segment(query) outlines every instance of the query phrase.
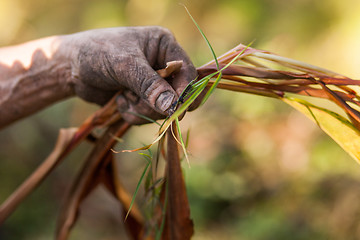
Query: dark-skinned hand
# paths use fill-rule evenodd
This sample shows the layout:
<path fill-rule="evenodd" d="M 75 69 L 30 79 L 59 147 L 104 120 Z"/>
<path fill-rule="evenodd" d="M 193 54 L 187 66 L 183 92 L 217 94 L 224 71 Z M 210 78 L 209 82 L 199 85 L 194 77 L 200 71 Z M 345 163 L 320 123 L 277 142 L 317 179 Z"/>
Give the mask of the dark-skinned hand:
<path fill-rule="evenodd" d="M 177 42 L 169 30 L 161 27 L 125 27 L 121 28 L 113 28 L 92 30 L 71 35 L 71 42 L 75 47 L 73 54 L 73 68 L 70 84 L 77 95 L 87 101 L 103 105 L 117 92 L 122 91 L 117 100 L 118 108 L 125 120 L 132 124 L 141 124 L 148 121 L 131 113 L 144 115 L 155 120 L 167 116 L 172 105 L 190 81 L 196 78 L 197 72 L 186 53 Z M 182 66 L 179 72 L 166 79 L 160 77 L 156 70 L 165 68 L 169 61 L 183 61 Z"/>

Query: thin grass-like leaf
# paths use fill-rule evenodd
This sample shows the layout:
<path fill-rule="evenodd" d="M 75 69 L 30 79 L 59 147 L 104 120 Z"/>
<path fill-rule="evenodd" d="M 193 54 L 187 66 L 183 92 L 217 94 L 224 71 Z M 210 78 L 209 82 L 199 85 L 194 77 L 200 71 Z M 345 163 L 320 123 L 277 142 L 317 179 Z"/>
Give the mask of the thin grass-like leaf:
<path fill-rule="evenodd" d="M 195 88 L 193 85 L 193 92 L 191 96 L 181 105 L 180 106 L 169 118 L 164 121 L 162 126 L 159 131 L 159 134 L 163 134 L 169 127 L 173 121 L 185 112 L 188 108 L 195 100 L 201 93 L 206 87 L 212 77 L 216 75 L 218 73 L 214 73 L 207 76 L 200 80 L 202 82 L 201 84 L 196 86 Z"/>
<path fill-rule="evenodd" d="M 168 205 L 168 183 L 169 182 L 165 181 L 165 197 L 163 205 L 161 209 L 161 221 L 160 226 L 156 231 L 155 238 L 156 240 L 160 240 L 164 230 L 166 218 L 166 212 Z"/>
<path fill-rule="evenodd" d="M 269 53 L 261 52 L 262 51 L 257 51 L 251 54 L 251 55 L 264 59 L 265 59 L 279 63 L 282 63 L 289 66 L 302 70 L 310 70 L 326 74 L 332 76 L 340 76 L 340 74 L 333 72 L 323 68 L 319 67 L 306 63 L 296 60 L 284 57 Z"/>
<path fill-rule="evenodd" d="M 185 5 L 182 4 L 189 16 L 193 22 L 196 26 L 200 33 L 204 39 L 210 50 L 216 63 L 217 68 L 219 71 L 219 65 L 215 52 L 212 47 L 209 41 L 204 33 L 198 24 L 190 13 L 190 12 Z"/>
<path fill-rule="evenodd" d="M 185 146 L 187 149 L 189 145 L 190 140 L 189 142 L 190 138 L 190 129 L 188 129 L 186 137 Z"/>
<path fill-rule="evenodd" d="M 284 98 L 290 101 L 299 103 L 308 108 L 316 109 L 324 112 L 328 114 L 350 128 L 351 128 L 355 131 L 358 131 L 351 122 L 344 117 L 336 113 L 325 108 L 320 107 L 310 103 L 302 99 L 291 97 Z M 313 116 L 314 121 L 321 127 L 321 125 L 316 118 L 313 113 L 309 113 Z"/>
<path fill-rule="evenodd" d="M 228 63 L 220 70 L 219 69 L 219 73 L 216 79 L 212 84 L 212 85 L 204 97 L 201 104 L 204 104 L 208 99 L 218 85 L 222 77 L 222 72 L 226 69 L 238 59 L 246 50 L 252 43 L 252 41 L 248 46 L 241 51 Z"/>
<path fill-rule="evenodd" d="M 180 126 L 178 118 L 176 118 L 175 121 L 178 134 L 179 138 L 181 144 L 180 144 L 183 150 L 184 155 L 186 160 L 189 167 L 190 169 L 190 163 L 189 158 L 188 156 L 186 147 L 183 140 L 182 134 L 180 128 Z"/>
<path fill-rule="evenodd" d="M 123 150 L 120 152 L 134 152 L 142 150 L 147 150 L 152 146 L 160 141 L 165 134 L 166 130 L 168 129 L 170 125 L 167 125 L 164 130 L 164 131 L 161 132 L 154 140 L 151 144 L 138 148 L 130 150 Z"/>
<path fill-rule="evenodd" d="M 154 120 L 142 114 L 141 114 L 134 112 L 127 111 L 126 113 L 128 113 L 143 119 L 155 124 L 158 124 L 156 125 L 161 126 L 161 124 Z"/>
<path fill-rule="evenodd" d="M 203 99 L 202 100 L 201 105 L 202 105 L 206 102 L 217 86 L 220 81 L 222 77 L 222 73 L 221 70 L 217 77 L 215 81 L 214 81 L 212 85 L 208 91 L 205 95 Z"/>
<path fill-rule="evenodd" d="M 151 164 L 151 156 L 147 154 L 143 153 L 138 153 L 141 155 L 146 159 L 147 163 L 145 167 L 139 180 L 132 198 L 132 200 L 130 204 L 129 208 L 124 219 L 125 222 L 127 218 L 128 217 L 135 202 L 136 197 L 146 173 Z"/>

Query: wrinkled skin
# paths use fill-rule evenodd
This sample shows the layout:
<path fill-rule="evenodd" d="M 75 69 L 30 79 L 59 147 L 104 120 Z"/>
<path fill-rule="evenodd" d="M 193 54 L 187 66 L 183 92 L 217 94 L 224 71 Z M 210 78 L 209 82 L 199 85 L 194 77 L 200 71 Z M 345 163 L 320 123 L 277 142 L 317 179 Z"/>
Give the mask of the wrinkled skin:
<path fill-rule="evenodd" d="M 133 113 L 141 114 L 153 119 L 159 119 L 169 114 L 169 110 L 187 84 L 196 77 L 196 70 L 184 51 L 178 44 L 172 34 L 166 29 L 159 27 L 123 27 L 91 30 L 68 35 L 53 36 L 30 41 L 22 44 L 0 48 L 0 129 L 16 121 L 32 114 L 57 102 L 76 95 L 88 101 L 103 105 L 117 92 L 121 93 L 117 100 L 118 107 L 125 120 L 132 124 L 141 124 L 147 122 L 142 118 L 136 117 Z M 164 68 L 167 63 L 174 60 L 183 62 L 180 71 L 169 78 L 163 80 L 155 71 Z"/>
<path fill-rule="evenodd" d="M 157 120 L 169 114 L 169 109 L 190 81 L 196 78 L 196 70 L 189 58 L 176 41 L 173 35 L 166 29 L 159 27 L 127 27 L 121 28 L 101 29 L 72 34 L 71 44 L 75 44 L 77 50 L 72 53 L 73 63 L 72 77 L 69 83 L 76 94 L 87 101 L 103 105 L 118 91 L 122 91 L 121 95 L 117 100 L 119 110 L 127 121 L 133 124 L 141 124 L 147 121 L 130 113 L 135 112 Z M 177 74 L 169 79 L 162 79 L 155 71 L 166 67 L 166 63 L 174 60 L 183 60 L 182 68 Z"/>

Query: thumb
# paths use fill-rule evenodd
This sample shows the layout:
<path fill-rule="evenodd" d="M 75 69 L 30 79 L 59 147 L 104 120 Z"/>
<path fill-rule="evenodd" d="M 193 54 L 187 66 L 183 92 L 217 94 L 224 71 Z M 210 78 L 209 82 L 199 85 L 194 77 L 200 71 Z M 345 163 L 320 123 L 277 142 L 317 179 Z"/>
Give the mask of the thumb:
<path fill-rule="evenodd" d="M 177 95 L 175 91 L 169 83 L 164 79 L 144 60 L 137 63 L 137 67 L 134 73 L 129 74 L 130 78 L 128 83 L 130 89 L 134 92 L 148 104 L 152 108 L 156 111 L 162 114 L 167 115 L 169 114 L 168 110 L 169 111 L 172 105 L 177 99 Z"/>

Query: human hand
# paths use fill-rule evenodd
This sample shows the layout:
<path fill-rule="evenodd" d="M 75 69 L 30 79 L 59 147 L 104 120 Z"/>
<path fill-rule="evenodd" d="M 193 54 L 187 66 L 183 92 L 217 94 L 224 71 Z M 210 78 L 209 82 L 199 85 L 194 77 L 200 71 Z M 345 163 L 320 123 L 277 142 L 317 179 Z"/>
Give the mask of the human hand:
<path fill-rule="evenodd" d="M 117 100 L 118 108 L 125 120 L 132 124 L 140 124 L 148 122 L 132 113 L 144 115 L 155 120 L 162 118 L 169 114 L 170 108 L 190 81 L 195 79 L 197 73 L 189 58 L 168 30 L 160 27 L 124 27 L 92 30 L 71 35 L 71 42 L 75 48 L 72 54 L 73 68 L 70 84 L 77 95 L 87 101 L 103 105 L 117 92 L 122 91 Z M 166 63 L 172 61 L 182 61 L 182 67 L 178 73 L 166 79 L 161 78 L 155 71 L 166 67 Z"/>

